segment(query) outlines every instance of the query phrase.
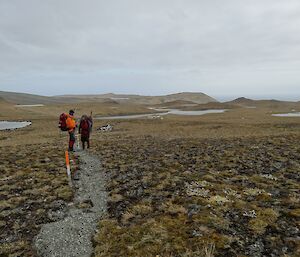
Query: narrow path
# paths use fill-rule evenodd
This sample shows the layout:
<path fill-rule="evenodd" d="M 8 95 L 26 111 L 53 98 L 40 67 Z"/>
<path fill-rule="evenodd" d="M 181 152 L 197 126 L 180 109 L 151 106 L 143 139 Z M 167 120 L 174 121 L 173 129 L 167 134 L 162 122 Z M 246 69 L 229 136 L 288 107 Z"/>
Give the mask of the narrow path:
<path fill-rule="evenodd" d="M 74 184 L 75 186 L 75 194 L 74 203 L 68 210 L 64 219 L 43 225 L 40 232 L 35 239 L 34 243 L 39 255 L 45 257 L 73 257 L 78 256 L 83 257 L 87 257 L 91 255 L 93 251 L 91 239 L 97 227 L 97 222 L 106 213 L 106 208 L 107 194 L 105 190 L 106 177 L 105 173 L 101 170 L 101 163 L 96 157 L 89 155 L 86 151 L 82 151 L 75 154 L 80 158 L 80 169 L 75 176 Z"/>

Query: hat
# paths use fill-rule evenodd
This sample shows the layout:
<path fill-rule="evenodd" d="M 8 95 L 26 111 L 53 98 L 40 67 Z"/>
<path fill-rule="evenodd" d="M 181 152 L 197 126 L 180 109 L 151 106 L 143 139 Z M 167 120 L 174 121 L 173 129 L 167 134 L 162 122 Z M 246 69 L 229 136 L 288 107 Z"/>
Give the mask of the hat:
<path fill-rule="evenodd" d="M 73 115 L 75 113 L 74 110 L 70 110 L 69 113 L 71 115 Z"/>

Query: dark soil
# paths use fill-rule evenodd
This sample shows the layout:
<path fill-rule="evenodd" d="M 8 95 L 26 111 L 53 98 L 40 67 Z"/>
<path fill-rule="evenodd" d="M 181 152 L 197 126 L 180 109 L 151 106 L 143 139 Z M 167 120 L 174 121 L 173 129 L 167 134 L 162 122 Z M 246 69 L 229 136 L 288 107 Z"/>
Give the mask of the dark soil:
<path fill-rule="evenodd" d="M 42 224 L 50 222 L 55 218 L 51 213 L 55 213 L 59 209 L 64 209 L 73 196 L 73 192 L 68 185 L 64 161 L 63 151 L 60 151 L 60 146 L 53 144 L 44 144 L 40 145 L 13 146 L 0 148 L 0 219 L 0 256 L 37 256 L 32 246 L 33 237 L 38 233 Z"/>
<path fill-rule="evenodd" d="M 222 256 L 299 256 L 300 183 L 300 136 L 285 136 L 237 139 L 225 139 L 211 140 L 179 138 L 168 140 L 157 137 L 126 138 L 117 140 L 111 137 L 98 143 L 96 152 L 101 156 L 102 162 L 111 179 L 108 189 L 110 197 L 108 203 L 109 219 L 101 222 L 102 228 L 95 238 L 97 256 L 132 256 L 197 256 L 211 245 L 215 245 L 215 256 Z"/>

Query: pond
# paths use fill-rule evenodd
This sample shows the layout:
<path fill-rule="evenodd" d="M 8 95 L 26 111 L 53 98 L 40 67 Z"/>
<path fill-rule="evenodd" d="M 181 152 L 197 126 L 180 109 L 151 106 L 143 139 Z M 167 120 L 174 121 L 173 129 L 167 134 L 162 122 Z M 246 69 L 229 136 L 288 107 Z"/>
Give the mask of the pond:
<path fill-rule="evenodd" d="M 281 117 L 300 117 L 300 112 L 294 112 L 292 113 L 275 114 L 272 114 L 272 116 Z"/>
<path fill-rule="evenodd" d="M 15 107 L 42 107 L 45 105 L 43 104 L 30 104 L 26 105 L 15 105 Z"/>
<path fill-rule="evenodd" d="M 176 115 L 195 116 L 199 116 L 199 115 L 223 113 L 227 110 L 223 109 L 213 109 L 209 110 L 193 111 L 184 111 L 176 109 L 157 109 L 151 108 L 154 110 L 160 112 L 156 113 L 141 114 L 127 115 L 110 116 L 96 117 L 95 119 L 103 120 L 120 119 L 128 119 L 147 118 L 151 118 L 159 116 L 170 115 L 168 114 Z"/>
<path fill-rule="evenodd" d="M 16 129 L 23 128 L 32 124 L 31 122 L 27 121 L 0 121 L 0 130 L 11 130 Z"/>
<path fill-rule="evenodd" d="M 192 111 L 184 111 L 176 109 L 170 109 L 168 112 L 168 114 L 181 115 L 197 116 L 199 115 L 212 114 L 223 113 L 227 110 L 223 109 L 210 109 L 206 110 Z"/>

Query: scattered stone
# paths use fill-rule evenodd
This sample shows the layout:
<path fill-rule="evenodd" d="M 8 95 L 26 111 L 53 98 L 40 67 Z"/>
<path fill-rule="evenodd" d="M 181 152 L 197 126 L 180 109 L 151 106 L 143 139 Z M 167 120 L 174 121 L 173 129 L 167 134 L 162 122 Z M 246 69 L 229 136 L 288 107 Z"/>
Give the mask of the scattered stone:
<path fill-rule="evenodd" d="M 261 174 L 260 176 L 264 178 L 276 181 L 279 180 L 271 174 Z"/>
<path fill-rule="evenodd" d="M 257 216 L 256 212 L 254 211 L 256 210 L 252 210 L 250 211 L 244 211 L 243 216 L 252 218 L 256 218 Z"/>
<path fill-rule="evenodd" d="M 104 214 L 106 210 L 106 199 L 107 199 L 105 187 L 106 179 L 104 172 L 100 171 L 101 165 L 98 159 L 85 152 L 78 152 L 80 159 L 84 160 L 80 166 L 81 174 L 80 179 L 74 182 L 78 189 L 75 196 L 74 202 L 79 202 L 83 199 L 90 199 L 81 203 L 83 205 L 68 205 L 63 201 L 56 201 L 52 203 L 52 209 L 48 214 L 49 219 L 54 222 L 44 224 L 34 241 L 35 248 L 36 248 L 39 255 L 45 257 L 90 257 L 93 251 L 93 247 L 91 239 L 97 227 L 97 222 Z M 79 208 L 84 206 L 84 209 Z"/>
<path fill-rule="evenodd" d="M 259 239 L 259 241 L 257 241 L 253 244 L 248 247 L 248 249 L 247 254 L 252 257 L 259 257 L 263 256 L 264 246 L 263 241 L 262 243 Z"/>
<path fill-rule="evenodd" d="M 262 194 L 266 192 L 265 191 L 261 189 L 255 188 L 250 188 L 248 189 L 247 189 L 243 191 L 245 195 L 252 196 L 257 196 Z"/>
<path fill-rule="evenodd" d="M 211 190 L 202 188 L 203 185 L 197 182 L 193 182 L 190 184 L 186 184 L 186 194 L 189 196 L 200 196 L 205 198 L 209 196 L 209 193 L 210 191 Z"/>
<path fill-rule="evenodd" d="M 113 126 L 109 124 L 108 124 L 104 126 L 102 126 L 96 129 L 98 131 L 102 131 L 106 132 L 111 131 L 113 130 Z"/>
<path fill-rule="evenodd" d="M 218 195 L 210 197 L 209 201 L 211 204 L 224 205 L 222 204 L 226 203 L 230 201 L 225 197 L 219 196 L 221 195 Z"/>
<path fill-rule="evenodd" d="M 48 217 L 52 222 L 56 221 L 61 220 L 66 216 L 66 211 L 64 210 L 65 211 L 60 210 L 54 211 L 50 210 L 47 215 L 48 215 Z"/>

